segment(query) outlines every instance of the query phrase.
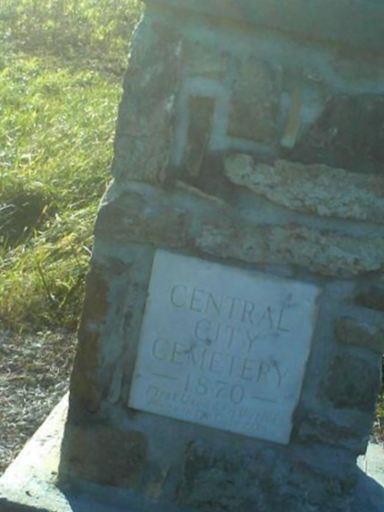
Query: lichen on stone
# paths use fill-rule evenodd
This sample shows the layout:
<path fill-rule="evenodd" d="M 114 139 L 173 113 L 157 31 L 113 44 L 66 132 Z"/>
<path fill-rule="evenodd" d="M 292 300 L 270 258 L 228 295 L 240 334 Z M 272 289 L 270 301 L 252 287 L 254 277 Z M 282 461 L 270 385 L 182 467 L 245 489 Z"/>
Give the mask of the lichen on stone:
<path fill-rule="evenodd" d="M 227 157 L 225 161 L 225 173 L 232 183 L 246 187 L 256 193 L 266 197 L 270 200 L 289 209 L 321 216 L 384 223 L 384 178 L 373 175 L 363 175 L 342 169 L 333 168 L 322 164 L 313 164 L 309 165 L 283 160 L 278 160 L 272 164 L 257 163 L 250 155 L 242 154 L 235 154 Z"/>

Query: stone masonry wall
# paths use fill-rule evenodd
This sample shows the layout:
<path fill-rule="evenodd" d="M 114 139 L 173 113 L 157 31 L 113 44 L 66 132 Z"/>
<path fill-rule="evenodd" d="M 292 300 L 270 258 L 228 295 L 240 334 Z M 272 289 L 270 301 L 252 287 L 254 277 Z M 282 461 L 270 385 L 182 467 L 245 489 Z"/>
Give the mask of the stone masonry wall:
<path fill-rule="evenodd" d="M 232 511 L 348 512 L 355 479 L 355 458 L 366 450 L 381 380 L 381 356 L 384 349 L 384 286 L 382 279 L 384 260 L 384 55 L 333 43 L 325 44 L 287 35 L 284 31 L 256 29 L 241 23 L 171 8 L 154 1 L 150 5 L 135 35 L 119 114 L 113 168 L 114 181 L 102 202 L 96 226 L 96 240 L 80 334 L 80 344 L 71 385 L 71 408 L 63 450 L 62 479 L 118 487 L 156 502 L 207 512 Z M 186 423 L 129 409 L 127 405 L 153 256 L 156 247 L 316 284 L 322 288 L 319 314 L 301 399 L 295 414 L 293 434 L 287 447 Z"/>

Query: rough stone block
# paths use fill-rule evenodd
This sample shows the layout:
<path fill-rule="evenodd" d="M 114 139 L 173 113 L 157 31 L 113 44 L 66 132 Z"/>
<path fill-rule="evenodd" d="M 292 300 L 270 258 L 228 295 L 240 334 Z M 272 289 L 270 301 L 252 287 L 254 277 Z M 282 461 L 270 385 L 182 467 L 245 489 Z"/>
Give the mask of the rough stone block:
<path fill-rule="evenodd" d="M 87 480 L 97 484 L 124 488 L 128 487 L 134 489 L 140 485 L 147 456 L 147 439 L 143 433 L 134 431 L 124 431 L 111 426 L 95 425 L 79 425 L 68 428 L 66 435 L 66 464 L 70 469 L 70 474 L 61 475 L 69 480 L 78 479 Z"/>
<path fill-rule="evenodd" d="M 364 421 L 357 422 L 355 417 L 347 424 L 342 424 L 337 422 L 336 418 L 332 418 L 332 415 L 321 414 L 307 411 L 298 418 L 294 439 L 301 443 L 312 444 L 322 443 L 328 445 L 342 447 L 353 452 L 357 455 L 365 454 L 370 436 L 371 424 L 371 419 L 366 417 Z"/>
<path fill-rule="evenodd" d="M 367 51 L 382 54 L 382 27 L 384 23 L 384 8 L 380 0 L 372 0 L 368 3 L 363 0 L 356 0 L 352 7 L 348 0 L 338 0 L 337 4 L 332 0 L 316 0 L 309 3 L 304 0 L 291 0 L 286 5 L 277 0 L 229 0 L 172 0 L 147 0 L 148 4 L 156 6 L 166 5 L 195 11 L 201 14 L 223 18 L 228 18 L 236 22 L 240 22 L 268 29 L 281 31 L 305 41 L 320 41 L 329 44 L 354 47 L 355 51 Z M 369 26 L 370 30 L 365 29 Z"/>
<path fill-rule="evenodd" d="M 334 474 L 326 475 L 299 457 L 288 458 L 267 448 L 258 450 L 246 455 L 219 455 L 210 447 L 198 443 L 187 446 L 183 481 L 178 493 L 179 503 L 206 512 L 232 511 L 247 512 L 254 510 L 265 512 L 273 511 L 280 512 L 283 503 L 286 512 L 306 512 L 310 510 L 324 511 L 328 509 L 334 512 L 345 512 L 354 496 L 348 493 L 353 491 L 356 475 L 346 471 L 342 478 L 336 478 Z"/>
<path fill-rule="evenodd" d="M 277 135 L 277 120 L 279 111 L 281 92 L 281 77 L 278 69 L 275 69 L 266 63 L 251 57 L 239 61 L 235 79 L 232 85 L 232 95 L 230 101 L 230 108 L 228 129 L 227 134 L 232 137 L 248 139 L 256 141 L 273 143 Z"/>
<path fill-rule="evenodd" d="M 363 347 L 379 353 L 380 354 L 384 353 L 384 317 L 382 323 L 378 325 L 368 321 L 359 321 L 352 317 L 345 316 L 337 320 L 335 330 L 338 341 L 348 345 L 351 345 Z"/>
<path fill-rule="evenodd" d="M 207 154 L 212 132 L 213 119 L 215 104 L 214 99 L 195 96 L 189 97 L 189 112 L 188 141 L 185 150 L 182 163 L 183 171 L 188 178 L 198 178 L 202 170 L 204 159 Z"/>
<path fill-rule="evenodd" d="M 357 295 L 355 299 L 356 304 L 365 308 L 369 308 L 369 309 L 384 313 L 384 289 L 382 277 L 381 275 L 378 283 L 374 285 L 371 284 L 366 286 Z"/>
<path fill-rule="evenodd" d="M 292 159 L 310 164 L 320 163 L 339 168 L 348 169 L 354 172 L 368 175 L 373 174 L 383 176 L 384 148 L 384 134 L 382 128 L 384 121 L 384 98 L 382 94 L 362 94 L 360 95 L 338 95 L 329 100 L 321 116 L 313 126 L 302 136 L 294 150 L 290 155 Z"/>
<path fill-rule="evenodd" d="M 377 397 L 381 386 L 381 377 L 380 364 L 374 365 L 359 357 L 346 354 L 335 357 L 330 367 L 324 387 L 325 396 L 336 408 L 345 409 L 357 409 L 373 416 Z"/>
<path fill-rule="evenodd" d="M 319 164 L 307 165 L 297 162 L 278 160 L 272 165 L 256 163 L 250 155 L 240 154 L 227 157 L 225 163 L 225 174 L 234 184 L 247 187 L 255 193 L 266 197 L 273 202 L 291 209 L 327 217 L 334 217 L 384 223 L 384 178 L 373 175 L 364 176 L 360 174 Z"/>
<path fill-rule="evenodd" d="M 119 179 L 125 178 L 157 182 L 165 181 L 171 158 L 177 92 L 179 87 L 181 63 L 181 43 L 178 35 L 166 30 L 147 17 L 137 30 L 134 36 L 132 56 L 124 83 L 124 93 L 120 107 L 115 142 L 114 158 L 112 172 Z"/>
<path fill-rule="evenodd" d="M 96 234 L 116 243 L 139 242 L 156 246 L 165 245 L 174 249 L 188 250 L 192 248 L 218 258 L 227 258 L 250 263 L 295 265 L 323 275 L 336 276 L 362 275 L 368 272 L 378 271 L 384 265 L 384 240 L 371 233 L 364 236 L 323 229 L 303 223 L 291 223 L 284 213 L 275 213 L 272 218 L 277 222 L 262 222 L 256 214 L 252 217 L 239 214 L 230 204 L 215 197 L 202 193 L 195 188 L 178 181 L 168 194 L 162 189 L 134 183 L 128 184 L 122 192 L 117 191 L 116 184 L 112 187 L 104 200 L 96 226 Z M 120 219 L 119 224 L 114 220 Z"/>
<path fill-rule="evenodd" d="M 203 77 L 207 79 L 214 80 L 223 81 L 226 77 L 228 69 L 228 62 L 229 58 L 226 52 L 214 46 L 213 47 L 208 44 L 204 44 L 200 41 L 195 40 L 191 41 L 186 39 L 183 46 L 183 64 L 189 77 Z"/>

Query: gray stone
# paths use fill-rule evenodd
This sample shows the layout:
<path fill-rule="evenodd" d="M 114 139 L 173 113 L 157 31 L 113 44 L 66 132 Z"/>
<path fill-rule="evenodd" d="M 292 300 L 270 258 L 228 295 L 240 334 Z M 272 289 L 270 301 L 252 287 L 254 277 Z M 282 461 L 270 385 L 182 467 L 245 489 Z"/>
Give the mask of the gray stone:
<path fill-rule="evenodd" d="M 229 114 L 228 135 L 235 137 L 270 143 L 274 143 L 277 136 L 277 126 L 280 104 L 281 86 L 282 88 L 281 71 L 262 61 L 251 57 L 239 61 L 232 89 L 231 105 Z"/>
<path fill-rule="evenodd" d="M 325 502 L 333 512 L 344 512 L 349 503 L 345 499 L 345 491 L 338 482 L 332 480 L 333 475 L 322 475 L 298 459 L 291 459 L 287 465 L 283 455 L 276 455 L 270 450 L 249 454 L 248 456 L 228 455 L 224 457 L 215 452 L 212 448 L 201 444 L 192 444 L 188 446 L 184 473 L 184 478 L 179 494 L 181 503 L 190 507 L 194 510 L 203 510 L 207 512 L 215 512 L 221 510 L 247 512 L 251 509 L 266 512 L 272 510 L 281 511 L 283 502 L 286 512 L 305 512 L 309 510 L 323 511 Z M 347 489 L 351 484 L 350 475 L 344 474 L 343 484 Z"/>
<path fill-rule="evenodd" d="M 154 261 L 129 402 L 130 407 L 187 421 L 285 444 L 289 442 L 292 425 L 292 416 L 298 402 L 316 318 L 318 288 L 312 285 L 234 268 L 158 250 Z"/>
<path fill-rule="evenodd" d="M 332 446 L 344 447 L 346 449 L 351 451 L 356 455 L 360 455 L 366 452 L 370 436 L 371 424 L 371 417 L 360 418 L 359 422 L 355 416 L 351 421 L 342 422 L 329 412 L 321 414 L 310 411 L 305 411 L 301 415 L 297 422 L 297 429 L 295 433 L 295 438 L 301 442 L 309 445 L 319 443 Z"/>
<path fill-rule="evenodd" d="M 296 162 L 278 160 L 272 165 L 256 163 L 250 155 L 231 155 L 226 159 L 225 164 L 226 175 L 234 184 L 247 187 L 257 194 L 263 195 L 272 201 L 291 209 L 328 217 L 337 217 L 349 219 L 364 220 L 380 223 L 384 223 L 384 178 L 373 175 L 363 175 L 340 169 L 331 168 L 325 165 L 307 165 Z"/>
<path fill-rule="evenodd" d="M 243 216 L 229 204 L 200 192 L 179 182 L 169 191 L 131 182 L 121 191 L 114 185 L 105 197 L 96 227 L 96 232 L 106 239 L 121 243 L 128 242 L 138 242 L 160 245 L 164 243 L 171 248 L 184 250 L 193 247 L 207 255 L 252 263 L 286 264 L 298 266 L 323 275 L 336 276 L 362 275 L 368 272 L 380 271 L 384 264 L 384 238 L 379 237 L 369 229 L 369 225 L 358 234 L 329 230 L 329 223 L 320 230 L 316 224 L 311 226 L 298 220 L 292 223 L 284 212 L 272 216 L 266 221 L 259 221 L 260 215 L 255 214 L 255 219 Z"/>
<path fill-rule="evenodd" d="M 350 409 L 355 408 L 367 413 L 373 415 L 377 398 L 381 385 L 381 374 L 379 360 L 377 365 L 370 364 L 358 357 L 352 356 L 348 354 L 343 354 L 343 356 L 336 356 L 330 367 L 324 389 L 325 397 L 338 408 L 344 409 L 345 408 Z"/>
<path fill-rule="evenodd" d="M 136 487 L 142 477 L 147 455 L 147 440 L 145 435 L 141 432 L 121 430 L 108 425 L 94 423 L 91 429 L 79 425 L 73 426 L 67 430 L 67 441 L 65 446 L 68 447 L 66 456 L 71 468 L 71 478 L 85 479 L 105 486 Z"/>
<path fill-rule="evenodd" d="M 290 159 L 310 164 L 319 163 L 334 167 L 346 169 L 364 175 L 368 178 L 367 182 L 375 179 L 369 175 L 383 176 L 384 146 L 384 134 L 382 128 L 384 121 L 384 101 L 383 94 L 366 94 L 354 95 L 347 94 L 343 95 L 337 95 L 329 100 L 319 118 L 300 138 L 293 152 L 289 155 Z M 361 66 L 360 77 L 364 75 L 364 65 Z M 383 77 L 375 77 L 382 84 Z"/>
<path fill-rule="evenodd" d="M 309 5 L 305 0 L 290 0 L 289 4 L 283 4 L 278 0 L 271 0 L 267 2 L 263 0 L 212 0 L 208 3 L 204 0 L 149 0 L 148 3 L 156 6 L 167 5 L 186 8 L 200 13 L 222 17 L 269 29 L 290 33 L 298 38 L 307 41 L 321 41 L 326 44 L 335 44 L 351 46 L 357 51 L 367 51 L 382 53 L 382 28 L 384 24 L 384 8 L 380 0 L 372 0 L 368 3 L 363 0 L 356 0 L 352 6 L 348 0 L 338 0 L 337 5 L 331 0 L 316 0 Z"/>
<path fill-rule="evenodd" d="M 215 107 L 214 102 L 211 98 L 207 98 L 195 96 L 190 96 L 188 106 L 190 112 L 187 136 L 188 136 L 188 141 L 183 158 L 182 163 L 185 175 L 191 178 L 197 178 L 201 174 L 203 163 L 209 147 L 213 124 L 214 110 Z"/>
<path fill-rule="evenodd" d="M 337 320 L 336 329 L 336 335 L 338 340 L 343 343 L 367 348 L 380 354 L 384 353 L 384 317 L 379 324 L 371 322 L 367 322 L 359 321 L 352 317 L 346 317 L 346 316 Z"/>
<path fill-rule="evenodd" d="M 224 81 L 227 75 L 229 64 L 229 57 L 227 53 L 216 46 L 207 45 L 198 40 L 186 40 L 183 46 L 183 56 L 186 72 L 191 78 L 200 77 L 213 80 Z"/>
<path fill-rule="evenodd" d="M 117 512 L 123 509 L 127 512 L 136 512 L 143 510 L 157 512 L 175 512 L 175 508 L 168 505 L 165 507 L 148 502 L 138 501 L 133 495 L 122 497 L 114 488 L 97 490 L 89 484 L 76 491 L 57 487 L 57 475 L 60 457 L 60 450 L 67 411 L 68 398 L 66 396 L 58 405 L 27 444 L 14 462 L 0 479 L 0 512 Z M 239 471 L 236 466 L 235 476 L 228 460 L 218 470 L 210 470 L 213 460 L 201 447 L 193 445 L 188 448 L 187 462 L 183 485 L 179 492 L 179 500 L 200 505 L 204 500 L 208 503 L 212 496 L 225 506 L 235 506 L 238 511 L 242 506 L 247 507 L 249 494 L 260 492 L 255 483 L 255 479 L 248 480 L 250 475 L 246 471 L 246 465 L 252 461 L 242 461 L 244 469 Z M 383 448 L 377 445 L 370 445 L 365 456 L 359 459 L 360 472 L 359 483 L 351 512 L 381 512 L 384 499 L 384 487 Z M 195 486 L 204 487 L 205 483 L 202 471 L 213 473 L 210 477 L 217 481 L 215 496 L 207 486 L 205 495 L 202 489 Z M 264 468 L 264 486 L 273 485 L 273 479 Z M 260 459 L 259 470 L 263 472 L 263 467 L 269 467 L 268 458 L 264 455 L 264 465 Z M 231 488 L 242 489 L 243 493 L 231 492 Z M 198 481 L 193 476 L 196 472 L 202 476 Z M 281 479 L 290 475 L 280 474 Z M 301 508 L 296 508 L 291 512 L 297 512 Z"/>
<path fill-rule="evenodd" d="M 355 302 L 360 306 L 371 310 L 375 310 L 379 312 L 384 313 L 384 289 L 382 275 L 380 280 L 375 280 L 374 284 L 371 283 L 365 286 L 364 289 L 359 292 L 356 297 Z M 382 318 L 381 314 L 379 318 Z"/>
<path fill-rule="evenodd" d="M 124 83 L 124 92 L 122 101 L 120 105 L 112 171 L 117 178 L 126 177 L 154 182 L 160 182 L 166 179 L 171 157 L 171 142 L 173 137 L 176 99 L 178 88 L 181 53 L 181 42 L 177 33 L 162 29 L 147 16 L 135 32 L 133 39 L 133 48 L 128 71 Z"/>

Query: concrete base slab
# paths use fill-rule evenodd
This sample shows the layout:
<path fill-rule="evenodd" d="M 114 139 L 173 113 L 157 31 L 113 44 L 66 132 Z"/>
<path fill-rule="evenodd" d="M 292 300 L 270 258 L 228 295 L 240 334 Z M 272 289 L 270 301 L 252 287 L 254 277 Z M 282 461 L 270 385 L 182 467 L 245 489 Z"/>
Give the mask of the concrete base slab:
<path fill-rule="evenodd" d="M 54 486 L 57 475 L 61 441 L 63 433 L 68 404 L 68 396 L 65 396 L 62 400 L 54 409 L 42 425 L 27 443 L 19 455 L 6 471 L 0 480 L 0 511 L 43 510 L 66 512 L 71 512 L 72 510 L 64 495 Z"/>
<path fill-rule="evenodd" d="M 68 408 L 68 395 L 66 395 L 54 409 L 34 435 L 27 443 L 19 455 L 6 471 L 0 479 L 0 512 L 122 512 L 121 507 L 114 507 L 111 503 L 105 504 L 102 499 L 94 501 L 85 493 L 81 492 L 75 493 L 69 493 L 56 486 L 60 456 L 61 445 Z M 125 512 L 129 512 L 125 507 Z"/>
<path fill-rule="evenodd" d="M 68 396 L 65 396 L 48 417 L 32 438 L 27 443 L 22 451 L 0 479 L 0 512 L 140 512 L 165 512 L 159 507 L 155 508 L 148 503 L 140 502 L 133 497 L 130 509 L 123 505 L 115 489 L 112 493 L 100 494 L 100 489 L 80 489 L 75 493 L 59 489 L 56 485 L 60 455 L 60 451 L 68 405 Z M 359 459 L 358 464 L 360 471 L 359 482 L 354 503 L 350 512 L 384 512 L 384 448 L 379 445 L 370 444 L 367 454 Z M 166 512 L 171 512 L 168 507 Z"/>

